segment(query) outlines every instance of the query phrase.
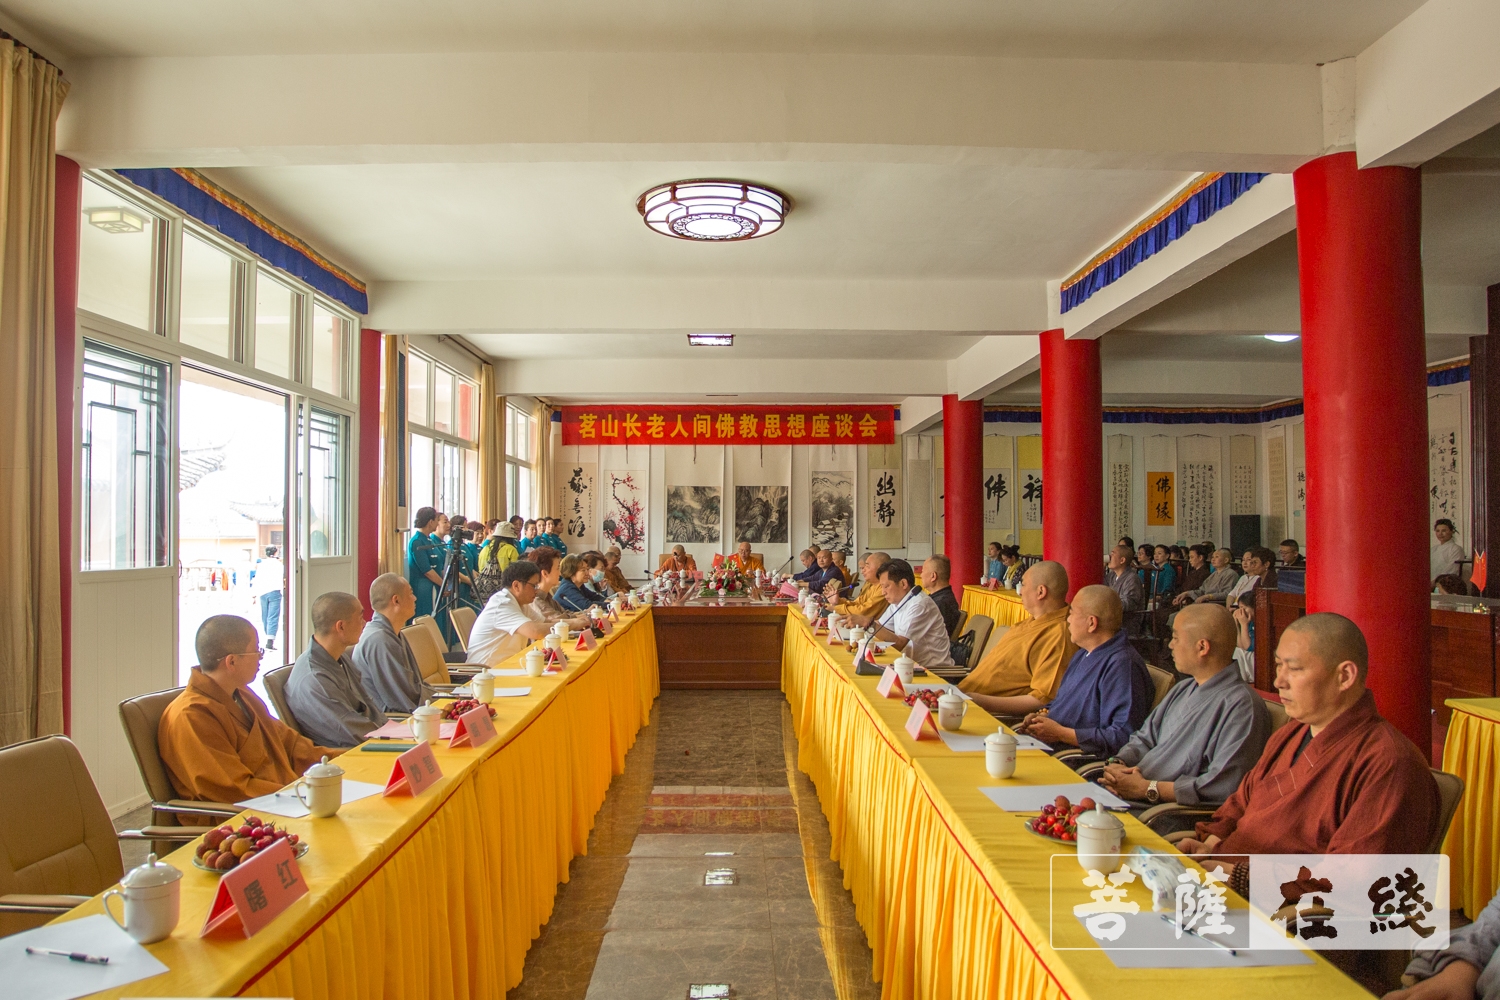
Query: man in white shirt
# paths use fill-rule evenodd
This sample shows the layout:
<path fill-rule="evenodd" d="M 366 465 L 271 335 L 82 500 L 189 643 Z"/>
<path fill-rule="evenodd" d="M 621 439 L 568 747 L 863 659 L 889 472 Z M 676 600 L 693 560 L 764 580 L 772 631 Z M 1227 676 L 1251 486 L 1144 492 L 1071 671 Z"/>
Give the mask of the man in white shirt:
<path fill-rule="evenodd" d="M 880 566 L 878 573 L 879 585 L 888 605 L 875 627 L 875 638 L 890 641 L 898 650 L 903 650 L 922 667 L 944 667 L 952 665 L 948 633 L 940 611 L 930 596 L 914 588 L 915 578 L 911 565 L 903 559 L 893 559 Z"/>
<path fill-rule="evenodd" d="M 251 584 L 251 593 L 261 612 L 263 631 L 267 637 L 266 649 L 274 649 L 276 637 L 280 630 L 280 617 L 285 571 L 283 563 L 277 558 L 277 547 L 268 545 L 264 550 L 265 558 L 257 562 Z"/>
<path fill-rule="evenodd" d="M 1456 530 L 1452 520 L 1442 517 L 1434 523 L 1434 534 L 1438 543 L 1431 551 L 1430 567 L 1431 573 L 1430 579 L 1434 583 L 1439 576 L 1447 574 L 1459 575 L 1459 561 L 1466 557 L 1465 551 L 1454 539 Z"/>
<path fill-rule="evenodd" d="M 536 564 L 526 560 L 518 560 L 506 567 L 501 578 L 501 589 L 491 596 L 473 626 L 468 644 L 467 661 L 472 664 L 487 664 L 503 640 L 514 633 L 530 640 L 539 640 L 548 633 L 550 627 L 534 604 L 542 574 Z"/>

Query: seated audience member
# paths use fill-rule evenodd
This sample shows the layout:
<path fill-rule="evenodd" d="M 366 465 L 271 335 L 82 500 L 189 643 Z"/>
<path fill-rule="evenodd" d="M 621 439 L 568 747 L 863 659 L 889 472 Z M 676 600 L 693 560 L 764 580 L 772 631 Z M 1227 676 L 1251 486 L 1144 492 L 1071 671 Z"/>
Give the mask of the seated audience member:
<path fill-rule="evenodd" d="M 1325 611 L 1296 618 L 1283 633 L 1276 652 L 1276 687 L 1291 721 L 1271 736 L 1257 763 L 1210 821 L 1197 823 L 1197 838 L 1179 842 L 1180 850 L 1199 857 L 1274 853 L 1297 854 L 1411 854 L 1424 852 L 1438 822 L 1439 794 L 1424 753 L 1377 713 L 1372 693 L 1365 687 L 1369 654 L 1363 634 L 1350 619 Z M 1245 864 L 1236 865 L 1230 887 L 1243 888 Z"/>
<path fill-rule="evenodd" d="M 1413 981 L 1413 985 L 1387 994 L 1383 1000 L 1500 1000 L 1500 895 L 1496 895 L 1484 908 L 1473 923 L 1450 931 L 1449 946 L 1441 951 L 1416 951 L 1405 971 L 1404 981 Z"/>
<path fill-rule="evenodd" d="M 819 569 L 815 555 L 810 549 L 805 549 L 800 552 L 798 557 L 803 569 L 792 576 L 794 581 L 810 581 L 817 573 Z"/>
<path fill-rule="evenodd" d="M 1132 549 L 1121 543 L 1110 552 L 1105 582 L 1120 600 L 1123 614 L 1138 612 L 1145 608 L 1145 589 L 1138 572 L 1129 565 L 1133 555 Z"/>
<path fill-rule="evenodd" d="M 819 552 L 821 551 L 821 547 L 816 543 L 810 543 L 809 549 L 813 554 L 816 557 Z"/>
<path fill-rule="evenodd" d="M 1189 678 L 1176 684 L 1117 752 L 1097 781 L 1125 799 L 1150 804 L 1173 801 L 1194 806 L 1221 803 L 1228 799 L 1260 757 L 1271 730 L 1271 718 L 1263 698 L 1242 681 L 1232 659 L 1234 627 L 1227 611 L 1215 605 L 1194 605 L 1175 616 L 1170 647 L 1177 670 Z"/>
<path fill-rule="evenodd" d="M 1185 555 L 1186 565 L 1177 566 L 1179 593 L 1195 590 L 1202 586 L 1212 571 L 1209 560 L 1212 555 L 1212 549 L 1205 549 L 1199 545 L 1192 545 L 1187 548 Z M 1178 603 L 1174 597 L 1174 604 Z"/>
<path fill-rule="evenodd" d="M 625 576 L 620 568 L 622 553 L 618 547 L 612 546 L 605 551 L 605 584 L 616 593 L 624 593 L 632 589 L 629 581 Z"/>
<path fill-rule="evenodd" d="M 1123 629 L 1121 603 L 1115 592 L 1102 584 L 1083 587 L 1075 594 L 1067 620 L 1068 635 L 1076 648 L 1050 705 L 1028 715 L 1016 729 L 1059 749 L 1069 746 L 1077 747 L 1093 758 L 1105 758 L 1116 752 L 1145 720 L 1151 708 L 1153 685 L 1142 656 L 1131 646 Z"/>
<path fill-rule="evenodd" d="M 1441 575 L 1458 575 L 1460 571 L 1460 561 L 1466 559 L 1465 550 L 1453 539 L 1457 529 L 1449 518 L 1440 518 L 1434 524 L 1434 535 L 1439 543 L 1431 549 L 1430 560 L 1430 579 L 1434 581 Z"/>
<path fill-rule="evenodd" d="M 1003 578 L 1005 567 L 1001 560 L 1002 544 L 997 541 L 990 541 L 987 547 L 987 558 L 985 575 L 987 579 L 998 581 Z"/>
<path fill-rule="evenodd" d="M 523 531 L 517 542 L 518 553 L 524 555 L 532 548 L 542 544 L 539 539 L 539 529 L 536 521 L 528 518 L 524 523 Z"/>
<path fill-rule="evenodd" d="M 1469 592 L 1468 587 L 1457 574 L 1444 574 L 1436 578 L 1433 592 L 1440 595 L 1452 595 L 1467 596 Z"/>
<path fill-rule="evenodd" d="M 1242 557 L 1241 563 L 1244 573 L 1230 590 L 1223 602 L 1227 608 L 1234 608 L 1242 595 L 1251 594 L 1258 587 L 1274 588 L 1276 584 L 1274 572 L 1274 555 L 1266 547 L 1254 547 L 1246 551 Z M 1218 600 L 1210 596 L 1209 600 Z"/>
<path fill-rule="evenodd" d="M 1305 560 L 1300 551 L 1299 543 L 1294 539 L 1287 538 L 1283 540 L 1278 547 L 1277 553 L 1281 565 L 1292 568 L 1300 568 L 1305 567 Z"/>
<path fill-rule="evenodd" d="M 296 661 L 286 684 L 286 700 L 293 715 L 310 738 L 323 745 L 348 748 L 362 742 L 367 734 L 385 724 L 387 717 L 364 687 L 359 672 L 347 654 L 358 642 L 364 627 L 361 604 L 352 594 L 331 591 L 312 601 L 311 616 L 314 634 L 306 650 Z"/>
<path fill-rule="evenodd" d="M 815 554 L 817 571 L 809 580 L 809 592 L 815 594 L 827 594 L 830 584 L 834 586 L 836 594 L 842 587 L 844 582 L 843 575 L 833 561 L 834 552 L 830 549 L 820 549 Z"/>
<path fill-rule="evenodd" d="M 849 586 L 853 581 L 853 576 L 846 563 L 846 554 L 841 550 L 832 550 L 831 558 L 834 566 L 839 572 L 841 576 L 845 587 Z"/>
<path fill-rule="evenodd" d="M 304 770 L 324 756 L 338 756 L 340 749 L 318 746 L 274 717 L 249 686 L 257 675 L 261 658 L 256 628 L 247 620 L 233 615 L 214 615 L 205 620 L 197 630 L 194 643 L 199 665 L 192 668 L 185 690 L 167 706 L 159 722 L 157 738 L 160 755 L 178 798 L 229 803 L 277 791 L 301 776 Z"/>
<path fill-rule="evenodd" d="M 589 587 L 592 572 L 586 560 L 579 555 L 564 557 L 560 569 L 560 580 L 553 592 L 553 599 L 565 611 L 574 613 L 585 612 L 594 605 L 604 605 L 608 603 L 606 598 Z"/>
<path fill-rule="evenodd" d="M 915 586 L 915 579 L 912 568 L 906 560 L 892 559 L 885 562 L 878 570 L 878 581 L 886 606 L 875 623 L 873 631 L 877 639 L 891 642 L 894 647 L 905 652 L 921 667 L 944 667 L 953 665 L 948 635 L 940 612 L 931 597 Z"/>
<path fill-rule="evenodd" d="M 1066 666 L 1076 649 L 1068 635 L 1067 572 L 1061 564 L 1053 561 L 1042 561 L 1025 570 L 1018 593 L 1023 607 L 1031 618 L 1010 628 L 959 685 L 981 708 L 998 715 L 1021 716 L 1048 705 L 1055 696 Z"/>
<path fill-rule="evenodd" d="M 1117 539 L 1116 545 L 1123 545 L 1134 553 L 1136 547 L 1133 539 L 1131 536 L 1125 535 Z"/>
<path fill-rule="evenodd" d="M 1149 571 L 1152 566 L 1154 557 L 1154 548 L 1152 545 L 1143 543 L 1138 548 L 1137 552 L 1136 567 L 1142 571 Z"/>
<path fill-rule="evenodd" d="M 492 595 L 475 621 L 467 646 L 467 662 L 474 664 L 488 664 L 503 640 L 511 635 L 520 635 L 531 641 L 542 639 L 551 628 L 534 603 L 542 574 L 536 564 L 528 560 L 520 560 L 508 566 L 501 580 L 502 589 Z"/>
<path fill-rule="evenodd" d="M 1255 615 L 1253 593 L 1240 596 L 1232 614 L 1236 627 L 1236 644 L 1233 655 L 1237 670 L 1241 678 L 1248 684 L 1253 683 L 1255 670 L 1254 659 L 1254 619 Z"/>
<path fill-rule="evenodd" d="M 830 599 L 830 606 L 840 614 L 846 616 L 851 625 L 863 627 L 876 620 L 886 610 L 887 602 L 879 582 L 879 571 L 892 558 L 885 552 L 871 552 L 860 562 L 860 571 L 864 581 L 857 595 L 851 599 L 837 598 Z"/>
<path fill-rule="evenodd" d="M 697 568 L 694 557 L 687 553 L 683 545 L 677 543 L 673 548 L 671 552 L 663 557 L 656 575 L 664 572 L 695 572 Z"/>
<path fill-rule="evenodd" d="M 1018 590 L 1023 571 L 1023 567 L 1020 559 L 1020 546 L 1001 546 L 1000 560 L 1004 569 L 1001 579 L 1001 584 L 1005 589 Z"/>
<path fill-rule="evenodd" d="M 603 554 L 593 550 L 589 550 L 580 554 L 589 566 L 589 588 L 607 601 L 615 592 L 607 585 L 607 561 Z"/>
<path fill-rule="evenodd" d="M 1225 547 L 1213 552 L 1211 559 L 1212 570 L 1199 586 L 1182 592 L 1173 601 L 1174 606 L 1197 602 L 1204 603 L 1208 602 L 1223 603 L 1240 578 L 1238 573 L 1231 567 L 1232 553 Z"/>
<path fill-rule="evenodd" d="M 950 584 L 951 562 L 945 555 L 934 555 L 925 560 L 921 568 L 921 587 L 935 603 L 942 617 L 947 633 L 951 636 L 962 614 L 962 610 Z"/>
<path fill-rule="evenodd" d="M 1147 585 L 1147 589 L 1155 596 L 1161 597 L 1171 595 L 1175 589 L 1176 572 L 1170 561 L 1170 552 L 1166 545 L 1156 545 L 1153 551 L 1153 560 L 1150 566 L 1143 571 L 1143 578 Z"/>
<path fill-rule="evenodd" d="M 538 544 L 547 545 L 563 555 L 567 555 L 567 547 L 558 533 L 559 521 L 555 518 L 538 519 L 539 533 L 536 540 Z"/>
<path fill-rule="evenodd" d="M 554 594 L 562 579 L 561 572 L 564 558 L 548 546 L 538 546 L 528 552 L 528 560 L 536 565 L 541 575 L 533 605 L 534 609 L 540 613 L 544 621 L 550 626 L 559 621 L 567 621 L 571 628 L 580 628 L 588 622 L 587 615 L 564 609 L 555 601 Z"/>
<path fill-rule="evenodd" d="M 407 713 L 434 696 L 435 691 L 423 678 L 414 653 L 401 631 L 415 610 L 415 596 L 409 583 L 398 574 L 386 573 L 377 577 L 371 584 L 370 599 L 374 613 L 349 655 L 360 675 L 362 683 L 376 705 L 386 712 Z"/>
<path fill-rule="evenodd" d="M 744 574 L 753 574 L 757 569 L 765 571 L 763 557 L 753 553 L 751 543 L 747 541 L 740 541 L 735 552 L 725 561 Z"/>
<path fill-rule="evenodd" d="M 497 560 L 501 571 L 521 557 L 521 551 L 519 547 L 514 526 L 508 521 L 499 521 L 480 551 L 477 560 L 477 568 L 481 570 L 485 568 L 491 559 Z"/>
<path fill-rule="evenodd" d="M 516 514 L 509 519 L 509 522 L 517 529 L 517 537 L 519 537 L 524 525 L 524 517 L 520 514 Z"/>

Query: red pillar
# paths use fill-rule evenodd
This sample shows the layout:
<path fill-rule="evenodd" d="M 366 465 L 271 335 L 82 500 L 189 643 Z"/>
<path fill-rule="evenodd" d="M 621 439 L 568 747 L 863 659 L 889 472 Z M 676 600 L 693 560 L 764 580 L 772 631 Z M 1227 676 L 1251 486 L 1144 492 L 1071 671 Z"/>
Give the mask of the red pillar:
<path fill-rule="evenodd" d="M 81 219 L 81 172 L 78 163 L 60 156 L 54 159 L 55 181 L 53 289 L 58 475 L 59 603 L 60 607 L 63 732 L 71 735 L 71 602 L 73 575 L 73 532 L 74 378 L 77 353 L 76 313 Z"/>
<path fill-rule="evenodd" d="M 978 583 L 982 573 L 983 560 L 982 465 L 983 404 L 981 400 L 965 401 L 950 393 L 943 397 L 943 413 L 945 552 L 951 563 L 951 583 L 956 594 L 961 594 L 963 586 Z"/>
<path fill-rule="evenodd" d="M 1428 756 L 1431 744 L 1430 610 L 1426 572 L 1390 573 L 1392 553 L 1425 553 L 1427 549 L 1428 480 L 1424 318 L 1420 248 L 1421 182 L 1418 169 L 1388 167 L 1358 170 L 1353 152 L 1316 158 L 1294 172 L 1299 260 L 1307 479 L 1308 611 L 1337 611 L 1359 624 L 1371 650 L 1368 680 L 1380 711 Z"/>
<path fill-rule="evenodd" d="M 1081 587 L 1102 582 L 1104 558 L 1102 472 L 1102 396 L 1099 346 L 1096 339 L 1066 339 L 1061 328 L 1040 333 L 1043 473 L 1043 555 L 1064 565 L 1069 577 L 1069 599 Z"/>
<path fill-rule="evenodd" d="M 358 508 L 359 515 L 357 572 L 359 597 L 368 615 L 373 613 L 369 600 L 369 591 L 374 579 L 380 572 L 379 560 L 381 449 L 380 395 L 382 334 L 378 331 L 363 329 L 359 341 L 359 405 L 358 409 L 359 443 Z"/>

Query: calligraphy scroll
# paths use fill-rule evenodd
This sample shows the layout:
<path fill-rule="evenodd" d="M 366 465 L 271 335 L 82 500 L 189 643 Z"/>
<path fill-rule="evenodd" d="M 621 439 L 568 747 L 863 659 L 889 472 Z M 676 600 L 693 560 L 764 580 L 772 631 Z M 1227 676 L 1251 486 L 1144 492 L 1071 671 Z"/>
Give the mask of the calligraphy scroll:
<path fill-rule="evenodd" d="M 1292 505 L 1292 536 L 1300 542 L 1306 542 L 1305 517 L 1307 494 L 1307 476 L 1305 453 L 1304 424 L 1299 422 L 1292 425 L 1292 470 L 1293 482 Z"/>
<path fill-rule="evenodd" d="M 932 459 L 908 459 L 906 468 L 907 494 L 906 524 L 909 534 L 909 544 L 931 546 L 933 539 L 932 498 Z"/>
<path fill-rule="evenodd" d="M 986 533 L 1007 533 L 1013 531 L 1015 507 L 1019 493 L 1015 480 L 1012 437 L 1004 435 L 984 435 L 983 442 L 982 495 L 983 529 Z"/>
<path fill-rule="evenodd" d="M 1230 438 L 1231 483 L 1231 515 L 1248 515 L 1256 513 L 1256 442 L 1254 437 L 1247 435 L 1235 435 Z"/>
<path fill-rule="evenodd" d="M 1266 523 L 1265 537 L 1278 540 L 1287 535 L 1287 464 L 1285 426 L 1278 426 L 1268 431 L 1266 437 L 1268 469 L 1268 501 L 1269 513 Z"/>
<path fill-rule="evenodd" d="M 892 444 L 895 440 L 894 408 L 890 406 L 740 406 L 730 408 L 644 405 L 636 407 L 610 406 L 569 406 L 561 408 L 563 445 L 707 444 L 742 445 Z"/>
<path fill-rule="evenodd" d="M 1461 412 L 1458 396 L 1443 393 L 1429 399 L 1429 524 L 1440 518 L 1447 518 L 1461 525 L 1462 482 L 1461 437 L 1458 428 Z"/>
<path fill-rule="evenodd" d="M 901 443 L 889 445 L 872 445 L 867 450 L 867 475 L 868 479 L 867 502 L 867 547 L 873 549 L 904 548 L 904 533 L 902 513 Z"/>
<path fill-rule="evenodd" d="M 1023 469 L 1018 470 L 1017 477 L 1021 509 L 1021 526 L 1023 530 L 1041 529 L 1043 514 L 1042 502 L 1043 492 L 1043 477 L 1041 468 Z"/>
<path fill-rule="evenodd" d="M 597 463 L 562 463 L 558 466 L 556 495 L 561 505 L 560 515 L 563 523 L 561 534 L 570 551 L 581 551 L 597 547 L 598 526 L 596 518 L 597 505 L 596 500 Z"/>
<path fill-rule="evenodd" d="M 1177 521 L 1177 494 L 1176 489 L 1177 441 L 1174 436 L 1154 435 L 1144 439 L 1145 489 L 1146 514 L 1144 542 L 1173 544 L 1178 536 L 1175 530 L 1159 530 L 1174 527 Z"/>
<path fill-rule="evenodd" d="M 1187 435 L 1178 439 L 1178 477 L 1175 485 L 1177 504 L 1178 536 L 1192 543 L 1215 539 L 1219 532 L 1218 470 L 1222 456 L 1222 439 L 1205 435 Z"/>
<path fill-rule="evenodd" d="M 1109 503 L 1109 537 L 1105 541 L 1112 546 L 1117 539 L 1132 534 L 1131 501 L 1133 461 L 1133 441 L 1128 435 L 1113 435 L 1108 438 L 1106 451 L 1109 467 L 1108 489 Z"/>

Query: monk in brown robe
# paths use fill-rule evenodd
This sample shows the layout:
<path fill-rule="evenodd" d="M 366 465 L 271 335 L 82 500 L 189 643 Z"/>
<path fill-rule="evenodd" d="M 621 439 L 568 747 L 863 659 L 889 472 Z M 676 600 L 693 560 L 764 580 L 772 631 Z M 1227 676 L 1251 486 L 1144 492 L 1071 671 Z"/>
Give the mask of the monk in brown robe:
<path fill-rule="evenodd" d="M 1070 607 L 1066 601 L 1068 578 L 1065 568 L 1055 561 L 1042 561 L 1025 570 L 1018 593 L 1030 619 L 1012 626 L 991 648 L 976 668 L 960 681 L 959 688 L 972 696 L 977 705 L 998 716 L 1019 717 L 1047 706 L 1056 695 L 1067 665 L 1077 650 L 1069 635 L 1067 623 Z"/>
<path fill-rule="evenodd" d="M 306 768 L 324 756 L 334 757 L 343 751 L 318 746 L 272 716 L 264 703 L 248 686 L 257 674 L 262 653 L 254 626 L 241 617 L 217 614 L 204 621 L 194 639 L 199 666 L 194 666 L 186 689 L 165 709 L 158 730 L 159 751 L 173 785 L 182 800 L 233 802 L 277 791 L 298 778 Z"/>

